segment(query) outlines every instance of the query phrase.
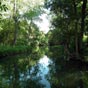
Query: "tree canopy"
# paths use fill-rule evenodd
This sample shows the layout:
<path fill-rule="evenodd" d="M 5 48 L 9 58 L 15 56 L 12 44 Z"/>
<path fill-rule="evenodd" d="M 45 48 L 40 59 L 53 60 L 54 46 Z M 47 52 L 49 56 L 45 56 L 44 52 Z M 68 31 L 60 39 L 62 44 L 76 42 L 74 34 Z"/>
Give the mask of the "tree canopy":
<path fill-rule="evenodd" d="M 52 25 L 52 26 L 54 30 L 51 31 L 51 34 L 50 41 L 49 41 L 51 45 L 56 44 L 64 45 L 64 46 L 66 53 L 72 57 L 73 56 L 75 56 L 75 58 L 80 58 L 84 51 L 85 51 L 86 47 L 88 44 L 88 27 L 87 23 L 88 23 L 87 21 L 88 17 L 87 13 L 88 7 L 87 9 L 88 5 L 87 0 L 73 0 L 75 1 L 69 0 L 46 0 L 45 3 L 46 8 L 50 9 L 52 16 L 52 21 L 51 19 Z M 84 36 L 87 36 L 84 42 L 83 39 L 86 37 Z"/>

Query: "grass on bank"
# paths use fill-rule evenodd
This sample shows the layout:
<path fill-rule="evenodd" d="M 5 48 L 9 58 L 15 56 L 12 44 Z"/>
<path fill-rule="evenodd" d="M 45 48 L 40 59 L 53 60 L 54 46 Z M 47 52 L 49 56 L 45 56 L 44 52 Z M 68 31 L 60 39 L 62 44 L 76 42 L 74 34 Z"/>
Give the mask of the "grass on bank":
<path fill-rule="evenodd" d="M 23 53 L 27 53 L 31 52 L 31 48 L 33 47 L 29 46 L 0 46 L 0 57 L 10 56 L 11 54 L 11 56 L 14 55 Z"/>

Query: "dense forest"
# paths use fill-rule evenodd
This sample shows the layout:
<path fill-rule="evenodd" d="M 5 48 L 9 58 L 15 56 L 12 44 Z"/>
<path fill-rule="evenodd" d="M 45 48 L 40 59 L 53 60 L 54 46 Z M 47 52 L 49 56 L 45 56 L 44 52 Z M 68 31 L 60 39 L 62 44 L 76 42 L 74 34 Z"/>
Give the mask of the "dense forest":
<path fill-rule="evenodd" d="M 42 45 L 47 45 L 48 43 L 48 41 L 45 34 L 41 31 L 39 31 L 39 27 L 37 26 L 36 22 L 41 22 L 42 20 L 39 16 L 45 12 L 43 8 L 44 7 L 40 1 L 42 0 L 37 1 L 33 1 L 33 4 L 32 2 L 31 4 L 32 0 L 25 2 L 25 0 L 24 1 L 18 0 L 10 0 L 8 1 L 4 1 L 0 2 L 0 12 L 1 10 L 0 15 L 0 54 L 1 52 L 0 56 L 6 56 L 12 54 L 12 55 L 21 52 L 19 51 L 24 52 L 35 46 Z"/>
<path fill-rule="evenodd" d="M 13 49 L 18 48 L 19 48 L 17 52 L 19 52 L 20 48 L 21 46 L 21 48 L 25 46 L 26 46 L 27 49 L 27 46 L 33 47 L 37 45 L 43 46 L 46 45 L 52 46 L 57 45 L 62 46 L 60 47 L 64 48 L 64 52 L 66 57 L 71 58 L 83 59 L 87 54 L 88 48 L 87 49 L 88 43 L 88 10 L 88 5 L 87 0 L 82 0 L 84 1 L 78 0 L 73 0 L 75 1 L 67 0 L 68 1 L 62 0 L 45 0 L 45 3 L 39 3 L 42 1 L 36 1 L 31 4 L 29 4 L 33 1 L 28 1 L 28 3 L 24 1 L 18 0 L 11 0 L 7 1 L 1 1 L 0 4 L 0 44 L 0 51 L 3 55 L 4 51 L 8 52 L 13 51 L 14 54 L 16 50 Z M 47 34 L 45 34 L 41 31 L 39 31 L 39 27 L 38 26 L 35 22 L 36 21 L 42 22 L 42 20 L 40 17 L 40 15 L 45 13 L 44 9 L 46 9 L 50 10 L 50 11 L 51 23 L 50 30 Z M 24 51 L 24 49 L 21 50 Z"/>
<path fill-rule="evenodd" d="M 88 11 L 88 5 L 87 0 L 73 0 L 75 1 L 69 0 L 47 0 L 46 5 L 47 8 L 50 9 L 52 16 L 52 29 L 54 30 L 51 30 L 48 32 L 49 36 L 49 44 L 52 45 L 63 45 L 65 54 L 68 56 L 75 58 L 83 59 L 86 54 L 87 56 L 88 52 L 88 13 L 87 15 Z"/>
<path fill-rule="evenodd" d="M 0 88 L 88 88 L 88 0 L 0 0 Z M 49 31 L 46 34 L 45 32 L 40 30 L 39 24 L 43 23 L 43 19 L 40 17 L 45 14 L 47 14 L 47 18 L 45 19 L 49 20 Z M 48 66 L 43 68 L 43 66 L 41 65 Z M 44 57 L 43 61 L 40 60 Z M 41 63 L 45 61 L 47 63 Z M 42 79 L 43 83 L 40 80 Z"/>

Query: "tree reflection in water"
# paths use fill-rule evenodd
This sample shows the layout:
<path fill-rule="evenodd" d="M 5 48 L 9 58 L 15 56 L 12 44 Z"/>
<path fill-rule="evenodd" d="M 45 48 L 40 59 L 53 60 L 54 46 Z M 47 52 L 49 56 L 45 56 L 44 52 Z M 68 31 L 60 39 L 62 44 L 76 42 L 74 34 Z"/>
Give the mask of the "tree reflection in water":
<path fill-rule="evenodd" d="M 77 60 L 66 60 L 65 55 L 63 49 L 61 53 L 60 51 L 62 50 L 58 47 L 50 47 L 50 50 L 48 54 L 48 57 L 52 59 L 54 63 L 54 64 L 50 66 L 50 71 L 47 77 L 48 77 L 48 79 L 51 85 L 51 88 L 88 88 L 88 64 L 85 63 L 79 60 L 75 61 Z"/>
<path fill-rule="evenodd" d="M 63 52 L 60 52 L 60 54 L 58 54 L 59 52 L 59 48 L 50 48 L 50 51 L 48 51 L 48 49 L 43 48 L 41 49 L 37 49 L 37 51 L 32 50 L 34 51 L 31 54 L 27 55 L 23 54 L 25 55 L 11 57 L 0 59 L 0 88 L 88 88 L 88 71 L 87 66 L 83 65 L 83 63 L 79 61 L 73 62 L 75 61 L 66 61 L 65 56 Z"/>

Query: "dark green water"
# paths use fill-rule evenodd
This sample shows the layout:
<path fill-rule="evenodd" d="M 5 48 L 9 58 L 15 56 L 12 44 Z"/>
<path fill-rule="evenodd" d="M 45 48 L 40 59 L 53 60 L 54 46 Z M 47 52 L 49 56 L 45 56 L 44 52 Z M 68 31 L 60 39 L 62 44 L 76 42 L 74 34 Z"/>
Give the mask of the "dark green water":
<path fill-rule="evenodd" d="M 66 61 L 64 58 L 65 56 L 63 51 L 63 49 L 61 53 L 59 48 L 35 48 L 37 49 L 33 49 L 33 52 L 29 54 L 20 55 L 16 56 L 11 56 L 4 58 L 0 59 L 0 88 L 88 88 L 88 71 L 87 67 L 88 67 L 86 63 L 85 64 L 79 61 Z"/>

